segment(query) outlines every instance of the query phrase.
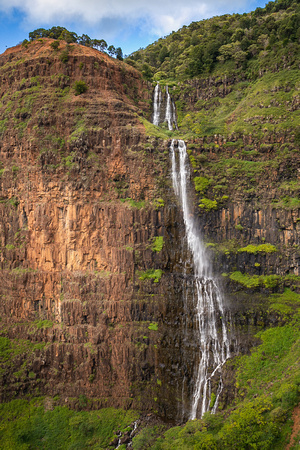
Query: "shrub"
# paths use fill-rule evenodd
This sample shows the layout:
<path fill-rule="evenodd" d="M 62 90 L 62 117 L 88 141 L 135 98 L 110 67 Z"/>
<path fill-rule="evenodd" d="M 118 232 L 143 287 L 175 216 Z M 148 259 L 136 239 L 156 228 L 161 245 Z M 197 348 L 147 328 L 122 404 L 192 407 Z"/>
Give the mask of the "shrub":
<path fill-rule="evenodd" d="M 51 46 L 53 50 L 58 50 L 60 44 L 59 41 L 57 41 L 57 40 L 53 42 L 49 45 Z"/>
<path fill-rule="evenodd" d="M 87 85 L 84 81 L 80 80 L 78 81 L 76 81 L 74 85 L 75 95 L 80 95 L 88 90 L 88 86 Z"/>
<path fill-rule="evenodd" d="M 199 205 L 200 208 L 205 210 L 206 211 L 216 210 L 218 206 L 217 205 L 217 201 L 215 200 L 211 200 L 206 198 L 202 198 L 201 201 L 201 203 Z"/>
<path fill-rule="evenodd" d="M 158 329 L 158 325 L 155 321 L 155 323 L 150 323 L 150 325 L 148 327 L 149 330 L 157 331 Z"/>
<path fill-rule="evenodd" d="M 224 426 L 220 434 L 221 440 L 225 448 L 258 448 L 265 449 L 272 448 L 272 445 L 278 434 L 278 427 L 271 421 L 266 421 L 266 413 L 271 410 L 273 406 L 269 399 L 260 398 L 248 403 L 242 408 L 232 413 L 232 414 L 229 420 Z"/>
<path fill-rule="evenodd" d="M 207 179 L 207 178 L 200 176 L 194 178 L 195 190 L 200 193 L 203 194 L 206 189 L 207 189 L 210 184 L 210 180 Z"/>
<path fill-rule="evenodd" d="M 235 229 L 239 231 L 243 231 L 244 227 L 239 223 L 240 224 L 235 225 Z"/>
<path fill-rule="evenodd" d="M 163 273 L 164 272 L 160 269 L 148 269 L 147 271 L 140 273 L 139 279 L 143 281 L 145 280 L 152 279 L 153 279 L 155 283 L 158 283 L 160 280 Z"/>
<path fill-rule="evenodd" d="M 162 249 L 164 244 L 164 240 L 162 236 L 158 236 L 160 237 L 156 237 L 153 239 L 153 243 L 151 247 L 152 251 L 159 253 Z"/>
<path fill-rule="evenodd" d="M 161 198 L 157 198 L 153 200 L 153 205 L 156 210 L 162 207 L 164 207 L 164 200 Z"/>
<path fill-rule="evenodd" d="M 131 208 L 135 208 L 140 209 L 144 208 L 146 204 L 145 201 L 141 200 L 142 201 L 136 201 L 129 197 L 125 199 L 120 199 L 121 202 L 124 203 L 126 202 Z"/>
<path fill-rule="evenodd" d="M 26 39 L 25 38 L 22 42 L 22 46 L 26 48 L 28 48 L 29 41 Z"/>
<path fill-rule="evenodd" d="M 64 63 L 67 63 L 68 61 L 69 56 L 69 52 L 68 50 L 64 50 L 61 54 L 60 56 L 60 60 Z"/>

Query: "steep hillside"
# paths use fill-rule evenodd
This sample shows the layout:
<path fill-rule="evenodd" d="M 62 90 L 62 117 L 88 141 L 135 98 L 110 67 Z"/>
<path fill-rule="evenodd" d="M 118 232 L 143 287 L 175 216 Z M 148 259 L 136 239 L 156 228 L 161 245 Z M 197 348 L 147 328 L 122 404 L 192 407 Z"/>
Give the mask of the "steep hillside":
<path fill-rule="evenodd" d="M 143 71 L 145 77 L 150 80 L 181 80 L 210 75 L 214 77 L 228 75 L 234 75 L 243 79 L 255 79 L 266 70 L 272 70 L 276 71 L 289 67 L 299 67 L 299 41 L 300 7 L 298 1 L 282 0 L 273 2 L 269 2 L 263 9 L 259 8 L 250 13 L 219 16 L 197 22 L 193 22 L 168 36 L 158 40 L 144 49 L 139 50 L 133 53 L 127 58 L 127 62 Z"/>

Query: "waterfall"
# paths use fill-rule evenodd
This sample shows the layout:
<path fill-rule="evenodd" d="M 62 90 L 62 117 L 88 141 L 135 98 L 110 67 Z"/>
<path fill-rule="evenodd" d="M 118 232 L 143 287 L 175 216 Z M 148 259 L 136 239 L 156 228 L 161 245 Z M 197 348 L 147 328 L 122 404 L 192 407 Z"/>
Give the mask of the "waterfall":
<path fill-rule="evenodd" d="M 173 109 L 170 95 L 168 90 L 168 86 L 166 86 L 167 101 L 165 117 L 165 122 L 169 123 L 168 124 L 168 128 L 169 130 L 173 130 Z"/>
<path fill-rule="evenodd" d="M 157 126 L 159 125 L 160 119 L 161 99 L 161 92 L 160 87 L 158 82 L 157 85 L 156 84 L 154 92 L 153 111 L 153 124 Z"/>
<path fill-rule="evenodd" d="M 194 271 L 195 308 L 199 346 L 199 359 L 194 376 L 195 383 L 189 416 L 190 421 L 208 411 L 215 413 L 223 386 L 221 375 L 221 368 L 230 355 L 226 324 L 224 314 L 223 299 L 217 283 L 212 274 L 211 268 L 206 251 L 189 206 L 189 202 L 187 190 L 190 176 L 189 163 L 185 142 L 181 140 L 178 141 L 178 151 L 175 150 L 175 141 L 173 140 L 170 147 L 171 153 L 173 187 L 182 207 L 186 234 L 187 245 L 192 255 Z M 211 401 L 211 381 L 217 374 L 219 378 L 218 386 L 216 390 L 214 406 L 210 405 Z"/>
<path fill-rule="evenodd" d="M 176 114 L 176 110 L 175 105 L 171 98 L 167 85 L 166 87 L 166 101 L 162 99 L 162 94 L 159 83 L 155 86 L 153 102 L 153 121 L 152 119 L 153 124 L 157 126 L 163 122 L 167 122 L 169 130 L 173 130 L 174 123 L 177 130 L 178 129 L 177 124 Z M 165 115 L 162 119 L 162 110 L 165 106 Z"/>

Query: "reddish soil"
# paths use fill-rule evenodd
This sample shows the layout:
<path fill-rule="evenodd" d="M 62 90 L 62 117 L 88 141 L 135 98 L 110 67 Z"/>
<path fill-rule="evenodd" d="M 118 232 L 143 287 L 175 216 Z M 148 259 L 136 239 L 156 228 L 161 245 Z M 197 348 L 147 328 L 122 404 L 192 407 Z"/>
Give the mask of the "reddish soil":
<path fill-rule="evenodd" d="M 27 48 L 21 44 L 15 46 L 7 49 L 2 55 L 5 56 L 16 53 L 22 52 L 22 57 L 30 56 L 30 59 L 37 58 L 42 56 L 46 56 L 49 54 L 53 56 L 53 50 L 50 46 L 51 43 L 54 42 L 54 39 L 46 38 L 34 41 L 28 44 Z M 105 60 L 113 60 L 105 53 L 103 53 L 93 48 L 88 47 L 77 44 L 70 44 L 70 47 L 73 49 L 71 53 L 75 55 L 94 56 L 98 57 L 100 53 Z M 59 50 L 63 50 L 68 44 L 64 41 L 60 41 Z"/>
<path fill-rule="evenodd" d="M 292 433 L 290 439 L 290 441 L 286 448 L 286 450 L 288 450 L 292 448 L 294 444 L 300 444 L 300 405 L 298 405 L 295 409 L 293 413 L 293 423 L 294 421 Z M 298 442 L 295 442 L 295 440 L 298 436 Z"/>

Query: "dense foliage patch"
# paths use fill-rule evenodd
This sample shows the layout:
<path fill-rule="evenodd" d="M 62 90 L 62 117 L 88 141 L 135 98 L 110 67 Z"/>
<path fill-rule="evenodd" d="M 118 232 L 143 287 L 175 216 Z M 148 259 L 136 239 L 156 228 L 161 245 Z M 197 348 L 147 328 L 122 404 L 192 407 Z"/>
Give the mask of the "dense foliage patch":
<path fill-rule="evenodd" d="M 109 408 L 96 411 L 72 411 L 66 407 L 56 406 L 47 409 L 47 401 L 42 398 L 38 398 L 29 401 L 25 400 L 15 400 L 9 403 L 0 404 L 0 419 L 1 447 L 7 450 L 40 448 L 47 449 L 80 449 L 87 448 L 102 449 L 107 448 L 118 432 L 127 429 L 138 416 L 136 412 L 119 410 Z"/>

